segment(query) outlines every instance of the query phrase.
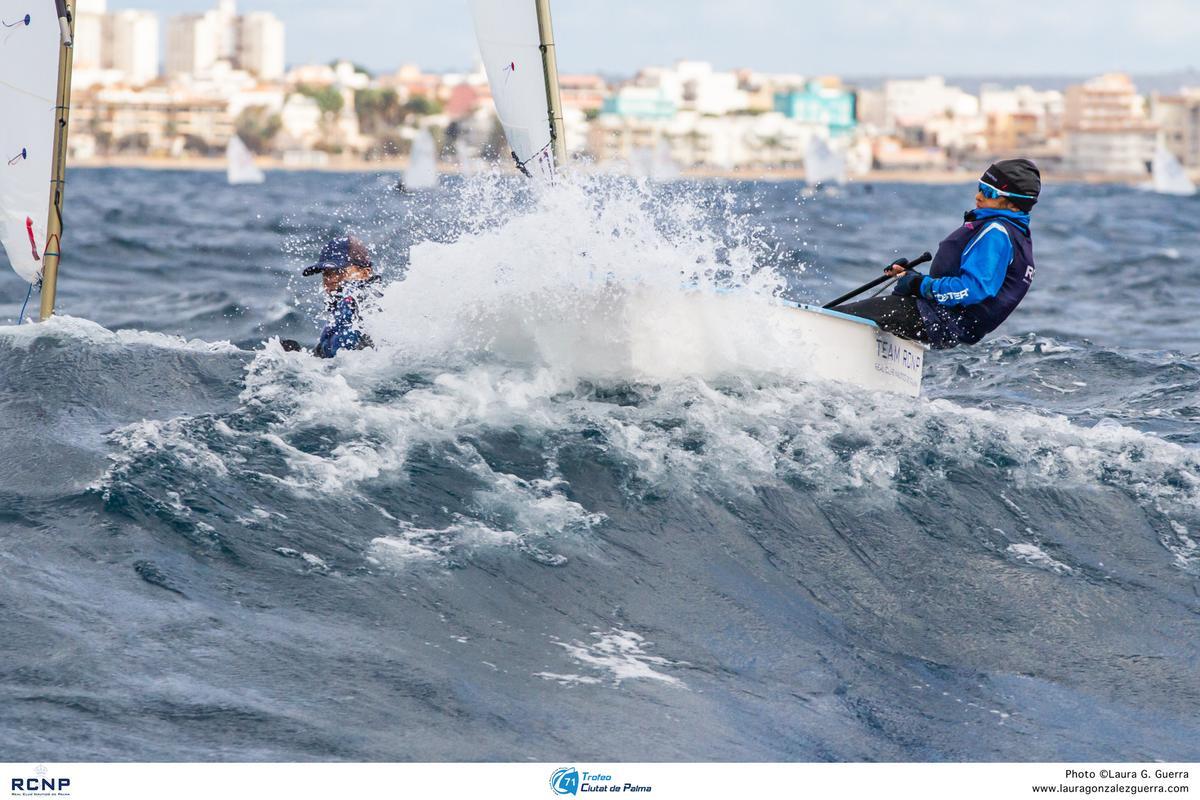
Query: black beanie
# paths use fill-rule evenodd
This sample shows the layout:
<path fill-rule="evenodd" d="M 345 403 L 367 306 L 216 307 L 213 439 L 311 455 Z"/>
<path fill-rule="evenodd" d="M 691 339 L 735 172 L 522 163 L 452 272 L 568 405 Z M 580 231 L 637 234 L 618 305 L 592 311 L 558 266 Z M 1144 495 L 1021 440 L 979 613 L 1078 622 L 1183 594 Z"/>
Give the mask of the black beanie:
<path fill-rule="evenodd" d="M 983 174 L 979 180 L 992 186 L 1000 191 L 1029 196 L 1029 198 L 1013 197 L 1006 198 L 1018 208 L 1027 212 L 1036 204 L 1041 185 L 1040 173 L 1036 165 L 1028 159 L 1011 159 L 993 163 Z"/>

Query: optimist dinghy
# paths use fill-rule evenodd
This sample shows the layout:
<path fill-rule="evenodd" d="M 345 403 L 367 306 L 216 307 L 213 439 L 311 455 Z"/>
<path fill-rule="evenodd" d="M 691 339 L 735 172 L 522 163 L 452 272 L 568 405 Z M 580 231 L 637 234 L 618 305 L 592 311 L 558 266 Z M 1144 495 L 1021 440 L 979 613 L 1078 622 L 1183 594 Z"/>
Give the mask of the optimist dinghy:
<path fill-rule="evenodd" d="M 470 0 L 479 48 L 500 122 L 504 130 L 516 168 L 530 178 L 549 182 L 565 164 L 565 141 L 549 0 Z M 914 396 L 919 395 L 926 347 L 883 331 L 873 322 L 831 310 L 760 297 L 716 294 L 697 299 L 708 311 L 692 308 L 692 313 L 718 313 L 752 302 L 754 315 L 769 322 L 771 343 L 797 372 L 817 380 L 837 381 L 865 389 Z M 656 345 L 658 336 L 633 337 L 638 344 L 622 356 L 635 370 L 641 365 L 649 369 L 664 354 Z M 644 298 L 645 307 L 631 317 L 644 320 L 648 328 L 661 321 L 662 313 L 652 298 Z"/>

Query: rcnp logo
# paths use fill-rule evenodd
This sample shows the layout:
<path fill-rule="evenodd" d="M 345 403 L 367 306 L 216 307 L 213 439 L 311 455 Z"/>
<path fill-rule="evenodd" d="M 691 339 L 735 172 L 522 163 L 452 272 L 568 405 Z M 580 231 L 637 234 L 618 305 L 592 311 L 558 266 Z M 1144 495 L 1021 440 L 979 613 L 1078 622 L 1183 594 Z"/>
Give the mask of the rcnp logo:
<path fill-rule="evenodd" d="M 554 772 L 550 781 L 551 788 L 556 795 L 576 795 L 579 788 L 579 772 L 573 767 L 568 767 L 559 769 Z"/>
<path fill-rule="evenodd" d="M 69 778 L 57 778 L 47 777 L 48 771 L 44 765 L 39 765 L 33 771 L 36 776 L 11 778 L 10 783 L 10 796 L 24 796 L 28 797 L 37 796 L 69 796 L 69 789 L 71 782 Z"/>

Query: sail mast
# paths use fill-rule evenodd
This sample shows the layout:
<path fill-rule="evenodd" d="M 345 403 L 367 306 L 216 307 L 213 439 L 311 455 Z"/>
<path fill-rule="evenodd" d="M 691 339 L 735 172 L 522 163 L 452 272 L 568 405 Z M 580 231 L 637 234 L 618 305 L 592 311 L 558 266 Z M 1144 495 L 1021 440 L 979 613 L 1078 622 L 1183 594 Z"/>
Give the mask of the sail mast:
<path fill-rule="evenodd" d="M 535 0 L 540 43 L 546 87 L 546 95 L 554 163 L 564 168 L 566 163 L 565 135 L 553 30 L 550 11 L 549 0 Z"/>
<path fill-rule="evenodd" d="M 72 72 L 73 62 L 73 33 L 74 29 L 73 0 L 55 0 L 61 35 L 55 114 L 54 147 L 48 222 L 41 291 L 40 319 L 44 321 L 53 315 L 56 296 L 56 284 L 61 252 L 62 216 Z"/>

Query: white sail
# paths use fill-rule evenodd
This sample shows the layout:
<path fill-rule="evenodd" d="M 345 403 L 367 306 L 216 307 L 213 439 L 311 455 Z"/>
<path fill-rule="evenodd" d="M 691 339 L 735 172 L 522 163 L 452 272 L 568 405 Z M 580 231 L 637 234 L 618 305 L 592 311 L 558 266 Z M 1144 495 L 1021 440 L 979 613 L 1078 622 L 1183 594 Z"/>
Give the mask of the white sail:
<path fill-rule="evenodd" d="M 628 175 L 637 178 L 646 178 L 652 181 L 665 182 L 677 179 L 680 175 L 680 167 L 671 154 L 669 142 L 660 139 L 654 147 L 638 147 L 632 148 L 628 162 Z"/>
<path fill-rule="evenodd" d="M 436 187 L 438 183 L 436 164 L 435 144 L 432 136 L 428 130 L 419 129 L 414 137 L 411 150 L 409 164 L 404 174 L 404 184 L 407 189 L 412 190 L 426 189 Z"/>
<path fill-rule="evenodd" d="M 650 177 L 657 181 L 669 181 L 677 179 L 680 175 L 680 168 L 672 155 L 669 143 L 661 138 L 654 148 L 651 166 Z"/>
<path fill-rule="evenodd" d="M 1184 168 L 1177 158 L 1160 142 L 1157 147 L 1151 166 L 1153 191 L 1164 194 L 1181 195 L 1195 195 L 1196 187 L 1189 178 Z"/>
<path fill-rule="evenodd" d="M 253 155 L 241 139 L 235 135 L 228 142 L 226 151 L 227 161 L 227 181 L 231 185 L 264 183 L 265 178 L 264 174 L 254 161 Z"/>
<path fill-rule="evenodd" d="M 545 76 L 542 58 L 535 0 L 470 0 L 480 53 L 488 78 L 497 114 L 511 149 L 519 165 L 531 174 L 552 178 L 555 169 Z"/>
<path fill-rule="evenodd" d="M 485 171 L 486 167 L 482 159 L 465 151 L 460 149 L 458 158 L 460 175 L 467 179 L 481 174 Z"/>
<path fill-rule="evenodd" d="M 804 161 L 806 182 L 810 185 L 846 182 L 846 165 L 844 156 L 834 151 L 830 144 L 820 137 L 814 136 L 809 142 L 805 154 Z"/>
<path fill-rule="evenodd" d="M 34 283 L 40 279 L 46 250 L 54 159 L 56 98 L 59 69 L 61 33 L 54 0 L 0 0 L 0 169 L 0 241 L 14 270 L 27 281 Z"/>

